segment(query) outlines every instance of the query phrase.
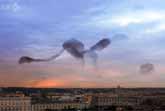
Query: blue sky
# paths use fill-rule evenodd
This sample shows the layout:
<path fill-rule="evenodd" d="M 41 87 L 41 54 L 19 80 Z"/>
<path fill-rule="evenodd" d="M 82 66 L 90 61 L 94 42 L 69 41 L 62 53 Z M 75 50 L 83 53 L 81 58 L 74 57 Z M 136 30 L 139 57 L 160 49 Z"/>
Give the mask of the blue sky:
<path fill-rule="evenodd" d="M 12 86 L 57 87 L 113 87 L 121 84 L 126 87 L 142 87 L 153 86 L 157 87 L 165 85 L 164 81 L 165 79 L 164 74 L 165 70 L 162 68 L 165 66 L 164 57 L 165 54 L 164 49 L 165 47 L 164 42 L 165 38 L 163 33 L 165 30 L 165 9 L 164 7 L 165 1 L 161 0 L 104 0 L 48 0 L 44 1 L 38 0 L 0 0 L 0 37 L 1 35 L 0 46 L 1 55 L 0 64 L 0 75 L 2 79 L 0 85 L 5 86 Z M 80 64 L 66 52 L 57 60 L 49 63 L 33 64 L 28 64 L 21 66 L 17 64 L 18 59 L 23 55 L 38 57 L 48 57 L 59 51 L 63 42 L 71 38 L 75 38 L 82 41 L 87 48 L 91 46 L 103 37 L 106 37 L 112 40 L 112 44 L 106 49 L 99 53 L 99 71 L 94 70 L 90 65 L 87 65 L 85 69 L 82 69 Z M 140 65 L 148 62 L 154 64 L 156 70 L 151 74 L 142 74 L 138 71 Z M 50 83 L 46 86 L 42 85 L 46 83 Z M 70 78 L 67 81 L 66 78 Z"/>

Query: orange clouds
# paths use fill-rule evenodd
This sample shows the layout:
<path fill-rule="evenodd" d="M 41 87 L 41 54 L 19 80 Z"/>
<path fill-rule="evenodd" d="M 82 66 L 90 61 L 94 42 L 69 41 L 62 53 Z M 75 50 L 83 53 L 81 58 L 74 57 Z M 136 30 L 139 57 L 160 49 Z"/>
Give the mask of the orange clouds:
<path fill-rule="evenodd" d="M 61 80 L 47 79 L 43 79 L 45 80 L 40 80 L 32 81 L 28 83 L 27 84 L 28 87 L 36 87 L 45 88 L 58 87 L 63 87 L 64 86 L 64 82 L 60 81 Z"/>

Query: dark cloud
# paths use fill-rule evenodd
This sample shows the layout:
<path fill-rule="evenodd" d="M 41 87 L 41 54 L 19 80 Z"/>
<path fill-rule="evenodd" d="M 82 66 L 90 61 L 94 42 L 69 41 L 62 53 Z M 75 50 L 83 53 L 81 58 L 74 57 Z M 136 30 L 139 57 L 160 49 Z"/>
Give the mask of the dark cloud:
<path fill-rule="evenodd" d="M 140 67 L 140 73 L 144 74 L 148 74 L 153 72 L 155 69 L 153 64 L 149 63 L 144 63 L 146 64 L 142 64 Z"/>

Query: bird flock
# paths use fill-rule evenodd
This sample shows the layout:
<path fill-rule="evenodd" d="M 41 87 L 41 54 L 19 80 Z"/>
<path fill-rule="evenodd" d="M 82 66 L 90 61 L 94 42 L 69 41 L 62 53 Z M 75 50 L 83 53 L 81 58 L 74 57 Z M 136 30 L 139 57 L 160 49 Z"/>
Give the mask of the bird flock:
<path fill-rule="evenodd" d="M 89 57 L 96 66 L 97 63 L 98 55 L 97 53 L 108 47 L 111 43 L 111 40 L 108 38 L 104 38 L 98 41 L 98 42 L 88 49 L 85 49 L 84 44 L 80 41 L 76 39 L 71 39 L 66 41 L 62 44 L 62 48 L 61 51 L 60 51 L 56 54 L 48 58 L 44 59 L 38 58 L 34 58 L 26 56 L 22 56 L 19 60 L 19 64 L 29 63 L 36 62 L 48 62 L 53 60 L 57 58 L 62 55 L 62 54 L 65 50 L 67 52 L 75 58 L 81 60 L 84 64 L 85 62 L 85 57 Z M 153 64 L 149 63 L 144 63 L 139 66 L 139 72 L 143 74 L 145 74 L 152 73 L 154 70 L 155 69 Z"/>

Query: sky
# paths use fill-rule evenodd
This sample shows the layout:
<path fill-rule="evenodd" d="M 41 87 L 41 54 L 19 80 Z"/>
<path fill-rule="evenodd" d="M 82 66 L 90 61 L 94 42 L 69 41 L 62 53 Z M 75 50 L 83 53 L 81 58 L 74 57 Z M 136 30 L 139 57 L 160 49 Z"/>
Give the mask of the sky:
<path fill-rule="evenodd" d="M 165 13 L 164 0 L 87 0 L 0 0 L 0 87 L 60 87 L 64 88 L 83 87 L 89 88 L 92 87 L 115 87 L 119 85 L 126 87 L 165 87 L 165 64 L 164 57 L 165 53 L 164 49 L 165 47 L 164 43 L 165 39 L 164 35 L 165 27 Z M 17 64 L 20 57 L 25 55 L 27 56 L 44 58 L 49 57 L 57 53 L 61 50 L 63 42 L 72 38 L 74 38 L 83 42 L 86 48 L 87 49 L 103 38 L 108 38 L 111 40 L 111 44 L 105 49 L 98 53 L 99 56 L 97 69 L 88 62 L 83 68 L 79 61 L 66 52 L 64 52 L 62 56 L 53 61 L 45 63 Z M 144 64 L 149 63 L 153 64 L 154 68 L 152 72 L 143 74 L 139 71 L 140 65 Z"/>

